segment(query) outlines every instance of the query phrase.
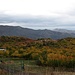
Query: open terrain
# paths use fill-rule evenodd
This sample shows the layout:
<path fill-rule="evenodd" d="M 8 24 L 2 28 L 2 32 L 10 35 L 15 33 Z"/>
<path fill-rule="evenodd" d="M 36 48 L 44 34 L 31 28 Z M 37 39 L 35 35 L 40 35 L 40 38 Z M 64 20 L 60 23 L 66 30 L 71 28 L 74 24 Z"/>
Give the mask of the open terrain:
<path fill-rule="evenodd" d="M 1 75 L 3 74 L 3 75 L 7 74 L 8 75 L 20 75 L 18 74 L 23 75 L 21 74 L 25 75 L 29 74 L 30 75 L 51 75 L 49 74 L 54 75 L 74 75 L 75 73 L 75 38 L 71 38 L 71 37 L 55 40 L 48 38 L 43 38 L 35 40 L 23 37 L 12 36 L 8 37 L 10 36 L 1 36 L 0 39 L 0 71 Z"/>

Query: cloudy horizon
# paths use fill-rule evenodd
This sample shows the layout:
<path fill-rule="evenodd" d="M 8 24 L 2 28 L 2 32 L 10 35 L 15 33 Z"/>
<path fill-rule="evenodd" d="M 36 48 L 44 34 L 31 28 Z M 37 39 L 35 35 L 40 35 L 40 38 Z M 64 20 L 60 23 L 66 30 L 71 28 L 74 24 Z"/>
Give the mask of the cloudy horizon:
<path fill-rule="evenodd" d="M 25 28 L 40 29 L 53 29 L 58 28 L 71 30 L 75 30 L 75 0 L 0 0 L 0 25 L 5 25 L 20 26 Z"/>

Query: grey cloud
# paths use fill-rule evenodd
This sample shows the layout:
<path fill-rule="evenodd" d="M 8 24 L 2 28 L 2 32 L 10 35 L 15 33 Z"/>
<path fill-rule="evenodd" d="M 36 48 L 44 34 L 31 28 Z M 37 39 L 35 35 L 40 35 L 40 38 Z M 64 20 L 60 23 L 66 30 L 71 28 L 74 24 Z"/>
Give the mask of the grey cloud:
<path fill-rule="evenodd" d="M 30 16 L 31 17 L 27 16 L 10 16 L 2 14 L 1 13 L 0 20 L 1 24 L 2 22 L 6 23 L 4 22 L 9 23 L 15 22 L 18 23 L 24 23 L 32 25 L 33 24 L 34 26 L 34 24 L 36 25 L 41 24 L 39 25 L 46 24 L 51 24 L 55 21 L 51 18 L 47 18 L 43 17 L 45 18 L 41 17 L 37 17 L 33 16 L 34 17 Z"/>
<path fill-rule="evenodd" d="M 59 28 L 63 28 L 70 29 L 68 28 L 74 29 L 75 27 L 75 20 L 74 22 L 75 18 L 75 17 L 70 15 L 65 14 L 61 14 L 61 16 L 57 17 L 52 16 L 54 17 L 50 16 L 52 17 L 35 16 L 24 16 L 26 15 L 19 16 L 15 16 L 3 14 L 0 14 L 0 23 L 5 23 L 3 24 L 7 23 L 5 24 L 10 23 L 10 26 L 12 24 L 13 25 L 17 25 L 30 28 L 37 29 L 50 29 Z"/>

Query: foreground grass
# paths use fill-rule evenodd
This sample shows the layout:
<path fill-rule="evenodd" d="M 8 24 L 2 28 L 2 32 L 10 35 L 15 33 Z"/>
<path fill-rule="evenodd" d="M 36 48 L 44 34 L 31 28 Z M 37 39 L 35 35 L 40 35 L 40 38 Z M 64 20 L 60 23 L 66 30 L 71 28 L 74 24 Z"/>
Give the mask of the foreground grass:
<path fill-rule="evenodd" d="M 38 66 L 36 65 L 36 61 L 32 60 L 26 60 L 18 58 L 0 58 L 0 60 L 4 61 L 2 62 L 0 62 L 0 75 L 20 75 L 18 74 L 22 75 L 22 74 L 25 75 L 26 72 L 27 74 L 30 73 L 29 75 L 32 75 L 30 74 L 35 75 L 75 75 L 74 68 L 71 69 L 62 67 L 61 68 L 59 67 L 54 68 L 52 67 L 47 67 L 43 66 L 42 68 L 42 66 Z M 23 67 L 24 67 L 24 68 L 23 69 Z M 23 73 L 24 73 L 25 74 L 23 74 Z"/>

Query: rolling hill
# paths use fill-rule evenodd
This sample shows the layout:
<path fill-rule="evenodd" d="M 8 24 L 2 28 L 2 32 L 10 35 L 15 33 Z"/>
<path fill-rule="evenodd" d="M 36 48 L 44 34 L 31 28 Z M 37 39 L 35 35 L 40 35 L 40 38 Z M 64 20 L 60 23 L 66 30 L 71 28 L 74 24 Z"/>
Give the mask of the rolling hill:
<path fill-rule="evenodd" d="M 75 33 L 66 33 L 54 31 L 45 29 L 43 30 L 35 30 L 27 28 L 23 28 L 19 26 L 6 26 L 0 25 L 0 36 L 21 36 L 30 38 L 35 39 L 42 38 L 46 38 L 59 39 L 69 37 L 75 37 Z"/>

